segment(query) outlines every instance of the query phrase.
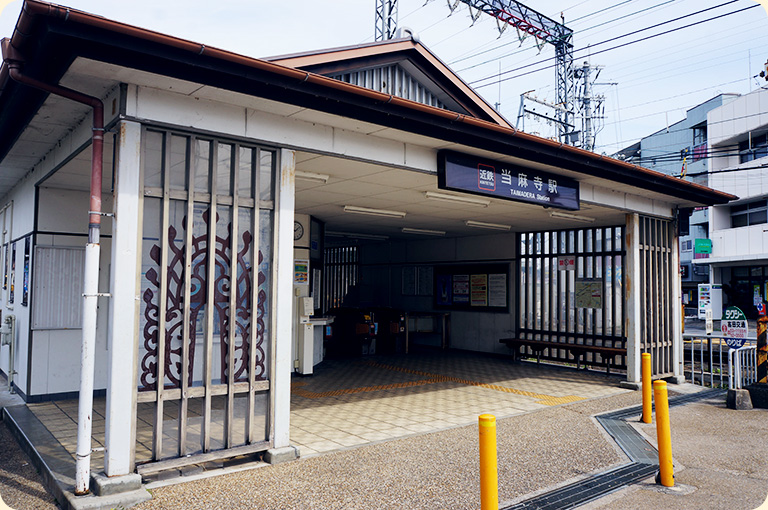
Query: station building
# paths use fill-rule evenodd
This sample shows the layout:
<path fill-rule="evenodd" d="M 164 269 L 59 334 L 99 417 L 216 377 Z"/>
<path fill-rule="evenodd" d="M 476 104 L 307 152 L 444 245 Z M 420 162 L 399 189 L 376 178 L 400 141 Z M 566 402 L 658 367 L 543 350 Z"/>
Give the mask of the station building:
<path fill-rule="evenodd" d="M 0 200 L 3 281 L 0 308 L 10 344 L 0 350 L 0 368 L 27 402 L 76 397 L 81 386 L 81 347 L 90 331 L 94 334 L 94 392 L 106 396 L 105 472 L 110 478 L 136 471 L 137 409 L 151 409 L 154 438 L 143 462 L 176 464 L 288 447 L 292 372 L 311 373 L 315 365 L 329 355 L 359 356 L 429 347 L 503 355 L 520 355 L 623 372 L 628 385 L 638 384 L 641 352 L 651 352 L 655 377 L 681 378 L 682 356 L 677 210 L 726 203 L 735 196 L 517 130 L 413 37 L 262 61 L 36 0 L 26 0 L 12 37 L 3 40 L 0 74 Z M 209 431 L 217 413 L 225 417 L 221 440 L 212 442 Z M 173 447 L 164 432 L 169 420 L 175 422 Z M 94 159 L 94 149 L 103 135 L 103 157 Z M 103 105 L 103 132 L 93 106 Z"/>

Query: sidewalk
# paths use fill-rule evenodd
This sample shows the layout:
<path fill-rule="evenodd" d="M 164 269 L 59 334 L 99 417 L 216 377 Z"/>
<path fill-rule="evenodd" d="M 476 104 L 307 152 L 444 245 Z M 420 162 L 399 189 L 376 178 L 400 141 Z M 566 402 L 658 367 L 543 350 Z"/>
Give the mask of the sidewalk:
<path fill-rule="evenodd" d="M 231 509 L 476 509 L 480 507 L 476 426 L 464 426 L 427 434 L 418 434 L 397 440 L 357 446 L 292 462 L 176 484 L 161 481 L 150 485 L 154 499 L 135 508 L 144 509 Z M 768 443 L 764 440 L 768 410 L 736 411 L 726 409 L 722 393 L 718 397 L 671 407 L 672 443 L 678 490 L 663 490 L 650 479 L 624 488 L 581 507 L 593 509 L 696 509 L 719 508 L 754 510 L 768 495 Z M 640 404 L 641 393 L 628 391 L 619 394 L 546 408 L 498 420 L 499 496 L 502 509 L 529 500 L 532 496 L 627 464 L 628 458 L 593 416 Z M 0 493 L 12 508 L 54 508 L 41 485 L 34 485 L 35 474 L 3 436 L 5 425 L 0 426 Z M 626 420 L 655 444 L 655 425 L 640 424 L 631 416 Z M 690 385 L 670 386 L 670 391 L 695 392 L 700 389 Z M 648 455 L 655 454 L 648 444 Z"/>
<path fill-rule="evenodd" d="M 199 508 L 320 509 L 479 509 L 476 427 L 470 426 L 363 447 L 215 478 L 153 489 L 154 499 L 136 508 L 144 509 Z M 724 397 L 671 408 L 673 450 L 679 483 L 688 487 L 685 495 L 660 491 L 651 480 L 590 503 L 591 508 L 703 509 L 707 508 L 754 509 L 762 503 L 768 493 L 768 443 L 762 439 L 768 414 L 765 410 L 735 411 L 724 408 Z M 504 508 L 579 478 L 583 478 L 626 463 L 628 459 L 591 416 L 640 403 L 640 392 L 632 392 L 556 407 L 498 420 L 500 504 Z M 653 425 L 642 425 L 639 430 L 651 437 L 655 435 Z"/>
<path fill-rule="evenodd" d="M 650 480 L 623 490 L 581 508 L 588 509 L 634 510 L 639 508 L 693 510 L 710 509 L 755 509 L 765 501 L 768 494 L 768 448 L 764 439 L 768 423 L 768 411 L 764 409 L 749 411 L 734 411 L 726 408 L 722 399 L 711 399 L 670 409 L 676 491 L 665 490 Z M 637 424 L 638 429 L 655 445 L 656 437 L 655 424 Z"/>

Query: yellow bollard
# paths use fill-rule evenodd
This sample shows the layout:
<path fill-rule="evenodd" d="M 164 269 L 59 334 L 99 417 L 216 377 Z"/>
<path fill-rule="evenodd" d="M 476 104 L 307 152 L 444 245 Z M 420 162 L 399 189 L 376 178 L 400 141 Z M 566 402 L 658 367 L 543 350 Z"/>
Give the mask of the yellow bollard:
<path fill-rule="evenodd" d="M 642 353 L 641 357 L 642 391 L 642 401 L 643 405 L 642 412 L 642 422 L 648 424 L 652 423 L 652 386 L 651 363 L 651 357 L 650 353 Z"/>
<path fill-rule="evenodd" d="M 480 466 L 481 510 L 498 510 L 498 482 L 497 459 L 496 428 L 496 419 L 494 415 L 487 414 L 479 415 L 479 432 Z"/>
<path fill-rule="evenodd" d="M 656 407 L 657 438 L 659 458 L 661 484 L 666 487 L 674 487 L 674 479 L 671 446 L 671 433 L 670 428 L 667 383 L 659 380 L 653 382 L 654 396 Z"/>

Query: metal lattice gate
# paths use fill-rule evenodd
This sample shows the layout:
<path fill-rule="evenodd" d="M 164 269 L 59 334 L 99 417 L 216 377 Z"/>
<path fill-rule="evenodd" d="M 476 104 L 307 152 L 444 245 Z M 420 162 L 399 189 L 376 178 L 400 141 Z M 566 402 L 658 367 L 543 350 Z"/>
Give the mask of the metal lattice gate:
<path fill-rule="evenodd" d="M 673 225 L 671 221 L 640 216 L 639 223 L 640 301 L 640 351 L 651 353 L 653 376 L 665 377 L 673 374 L 673 346 L 674 340 L 672 318 L 674 314 L 674 305 L 672 284 L 677 280 L 676 267 L 672 264 L 673 234 Z"/>
<path fill-rule="evenodd" d="M 358 285 L 359 273 L 359 251 L 357 246 L 346 246 L 342 247 L 333 247 L 324 249 L 323 291 L 321 295 L 322 301 L 321 305 L 323 313 L 327 313 L 331 309 L 343 306 L 345 298 L 350 288 Z"/>
<path fill-rule="evenodd" d="M 137 395 L 136 460 L 141 472 L 266 450 L 273 438 L 271 389 L 273 337 L 270 310 L 272 267 L 275 151 L 253 146 L 165 131 L 144 130 L 142 144 L 143 215 L 139 366 Z"/>
<path fill-rule="evenodd" d="M 622 285 L 625 252 L 624 245 L 624 226 L 526 233 L 519 234 L 517 338 L 552 344 L 536 352 L 541 359 L 570 363 L 577 362 L 576 355 L 583 355 L 580 361 L 588 365 L 626 368 L 626 335 L 624 331 L 624 300 Z M 525 354 L 534 355 L 534 349 L 524 346 Z"/>

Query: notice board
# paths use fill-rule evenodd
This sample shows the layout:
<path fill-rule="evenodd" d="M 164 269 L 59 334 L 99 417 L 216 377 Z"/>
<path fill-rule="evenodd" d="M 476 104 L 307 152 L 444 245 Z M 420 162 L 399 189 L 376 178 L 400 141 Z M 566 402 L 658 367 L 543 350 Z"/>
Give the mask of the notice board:
<path fill-rule="evenodd" d="M 510 265 L 505 263 L 494 263 L 492 264 L 468 264 L 444 266 L 436 266 L 434 270 L 434 303 L 436 308 L 441 309 L 492 312 L 509 312 L 509 283 Z"/>

